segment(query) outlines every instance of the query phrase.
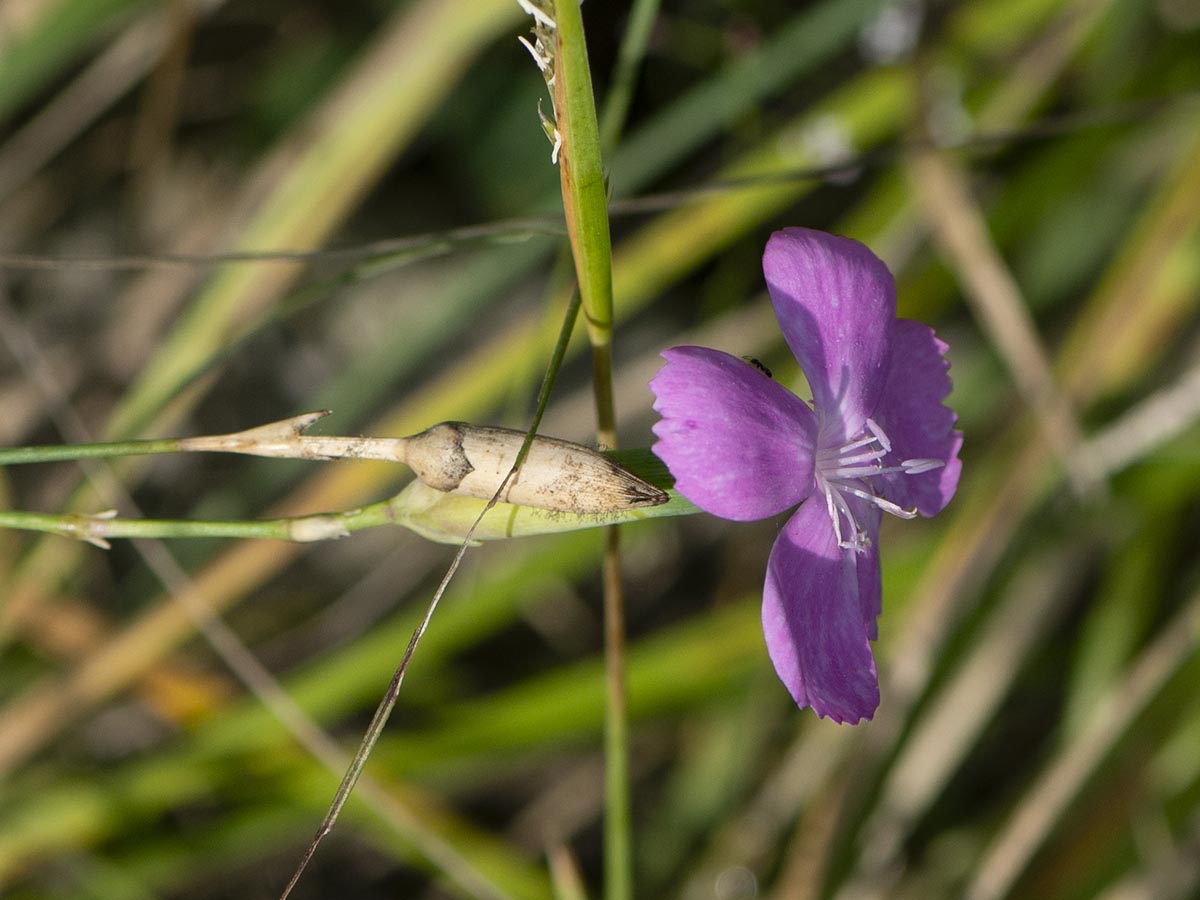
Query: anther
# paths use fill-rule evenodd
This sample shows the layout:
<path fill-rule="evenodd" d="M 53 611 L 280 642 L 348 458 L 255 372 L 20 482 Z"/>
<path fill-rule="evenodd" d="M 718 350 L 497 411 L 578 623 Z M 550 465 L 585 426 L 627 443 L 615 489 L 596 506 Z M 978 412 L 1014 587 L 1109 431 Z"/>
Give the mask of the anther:
<path fill-rule="evenodd" d="M 881 446 L 885 453 L 890 452 L 892 448 L 891 443 L 888 437 L 881 427 L 872 418 L 867 418 L 865 423 L 868 429 Z"/>
<path fill-rule="evenodd" d="M 900 466 L 905 473 L 911 475 L 915 475 L 920 474 L 940 468 L 945 465 L 944 461 L 936 459 L 909 459 L 901 462 Z"/>

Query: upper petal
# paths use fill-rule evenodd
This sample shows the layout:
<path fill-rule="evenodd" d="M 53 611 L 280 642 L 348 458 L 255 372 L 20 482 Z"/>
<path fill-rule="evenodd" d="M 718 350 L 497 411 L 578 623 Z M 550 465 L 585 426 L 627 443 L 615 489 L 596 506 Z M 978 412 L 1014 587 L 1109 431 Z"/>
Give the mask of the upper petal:
<path fill-rule="evenodd" d="M 949 362 L 943 357 L 947 347 L 928 326 L 911 320 L 898 319 L 893 326 L 890 365 L 884 389 L 873 419 L 884 429 L 893 447 L 885 461 L 886 465 L 897 465 L 905 459 L 935 459 L 944 462 L 943 466 L 918 475 L 894 473 L 881 477 L 886 480 L 879 494 L 906 508 L 914 508 L 927 517 L 941 511 L 955 493 L 961 470 L 958 453 L 962 443 L 962 434 L 954 429 L 957 415 L 941 403 L 951 390 Z"/>
<path fill-rule="evenodd" d="M 807 495 L 813 483 L 814 450 L 817 427 L 815 416 L 805 403 L 748 363 L 721 351 L 683 345 L 663 352 L 667 363 L 649 383 L 656 397 L 654 408 L 663 418 L 652 427 L 659 440 L 652 448 L 673 473 L 677 490 L 703 510 L 725 518 L 742 521 L 764 518 L 786 510 Z"/>
<path fill-rule="evenodd" d="M 802 228 L 788 228 L 773 234 L 768 242 L 762 263 L 774 309 L 785 338 L 808 379 L 823 429 L 822 442 L 838 443 L 859 433 L 875 409 L 887 369 L 889 332 L 895 319 L 895 285 L 889 270 L 867 247 L 851 239 Z"/>
<path fill-rule="evenodd" d="M 879 703 L 879 689 L 865 619 L 879 601 L 872 584 L 861 584 L 861 578 L 878 578 L 878 562 L 874 545 L 860 553 L 839 548 L 826 506 L 818 495 L 803 504 L 781 532 L 771 553 L 764 592 L 762 618 L 768 651 L 777 672 L 799 706 L 811 706 L 817 714 L 850 724 L 872 716 Z"/>

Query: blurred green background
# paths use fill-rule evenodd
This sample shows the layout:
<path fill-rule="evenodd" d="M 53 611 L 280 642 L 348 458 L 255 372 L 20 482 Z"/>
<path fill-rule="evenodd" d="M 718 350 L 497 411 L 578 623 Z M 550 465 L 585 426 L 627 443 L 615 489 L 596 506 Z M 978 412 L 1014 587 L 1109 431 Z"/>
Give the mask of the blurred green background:
<path fill-rule="evenodd" d="M 966 462 L 957 500 L 935 521 L 884 524 L 884 614 L 876 647 L 883 701 L 875 721 L 850 729 L 797 711 L 769 667 L 757 618 L 762 576 L 779 520 L 737 525 L 702 516 L 629 525 L 625 531 L 638 896 L 687 898 L 1200 897 L 1200 428 L 1200 5 L 1190 0 L 903 2 L 683 0 L 661 4 L 633 85 L 627 128 L 606 161 L 613 201 L 617 408 L 624 447 L 651 443 L 650 379 L 666 346 L 696 342 L 760 358 L 792 387 L 801 379 L 773 323 L 759 267 L 766 236 L 785 224 L 824 228 L 866 241 L 897 273 L 901 314 L 929 321 L 948 342 Z M 512 0 L 177 0 L 5 0 L 0 12 L 0 439 L 8 445 L 224 432 L 330 406 L 329 433 L 408 434 L 447 418 L 524 427 L 561 316 L 559 179 L 536 113 L 546 87 L 517 38 L 530 24 Z M 0 532 L 0 897 L 193 898 L 277 897 L 338 783 L 212 649 L 234 635 L 322 731 L 307 738 L 353 748 L 452 552 L 395 528 L 322 545 L 197 540 L 98 548 Z M 574 859 L 591 896 L 599 896 L 603 696 L 597 531 L 487 545 L 470 553 L 417 656 L 361 791 L 295 893 L 296 897 L 553 897 L 549 860 Z M 408 476 L 399 466 L 175 457 L 101 468 L 61 464 L 5 470 L 0 507 L 198 518 L 249 518 L 344 509 L 393 494 Z M 595 431 L 583 333 L 577 334 L 542 431 L 583 442 Z M 583 10 L 598 101 L 603 107 L 630 19 L 628 4 L 587 0 Z M 175 255 L 342 248 L 310 259 L 184 263 Z M 227 621 L 196 628 L 198 602 Z M 499 222 L 483 237 L 441 232 Z M 400 251 L 363 246 L 415 235 Z"/>

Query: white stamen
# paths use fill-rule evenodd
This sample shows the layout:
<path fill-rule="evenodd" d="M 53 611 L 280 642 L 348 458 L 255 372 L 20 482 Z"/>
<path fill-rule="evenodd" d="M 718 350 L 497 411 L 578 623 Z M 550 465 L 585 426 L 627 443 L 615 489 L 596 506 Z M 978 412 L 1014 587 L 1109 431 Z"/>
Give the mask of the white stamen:
<path fill-rule="evenodd" d="M 833 524 L 836 539 L 840 547 L 842 543 L 838 511 L 834 503 L 833 490 L 826 484 L 823 489 L 826 501 L 828 513 Z"/>
<path fill-rule="evenodd" d="M 902 470 L 911 475 L 921 474 L 944 466 L 944 462 L 936 459 L 911 459 L 902 461 L 901 466 Z"/>
<path fill-rule="evenodd" d="M 873 477 L 882 473 L 879 466 L 850 466 L 823 469 L 824 476 L 830 480 L 859 479 Z"/>
<path fill-rule="evenodd" d="M 864 549 L 869 545 L 869 541 L 864 543 L 866 536 L 841 492 L 832 488 L 828 488 L 830 495 L 839 512 L 845 516 L 853 531 L 853 539 L 849 541 L 843 540 L 837 517 L 834 518 L 835 534 L 839 547 L 846 549 Z"/>
<path fill-rule="evenodd" d="M 842 491 L 851 493 L 875 505 L 884 511 L 903 519 L 911 519 L 916 517 L 917 513 L 916 509 L 906 509 L 874 494 L 851 486 L 847 485 L 841 488 Z"/>
<path fill-rule="evenodd" d="M 837 447 L 821 449 L 816 455 L 815 475 L 818 487 L 823 492 L 839 548 L 863 552 L 871 545 L 870 538 L 857 520 L 845 494 L 853 495 L 892 515 L 906 519 L 916 518 L 917 509 L 907 509 L 876 494 L 869 480 L 878 476 L 895 473 L 918 475 L 943 467 L 944 461 L 922 458 L 902 460 L 898 465 L 884 466 L 881 461 L 892 451 L 891 441 L 878 423 L 868 417 L 865 423 L 866 433 Z M 849 536 L 843 528 L 843 519 L 849 528 Z"/>

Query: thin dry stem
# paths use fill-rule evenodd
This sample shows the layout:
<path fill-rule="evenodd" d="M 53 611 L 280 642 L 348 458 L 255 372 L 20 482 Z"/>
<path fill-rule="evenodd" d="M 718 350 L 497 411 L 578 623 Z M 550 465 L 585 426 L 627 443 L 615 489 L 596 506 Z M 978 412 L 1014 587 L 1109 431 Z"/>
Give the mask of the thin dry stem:
<path fill-rule="evenodd" d="M 428 605 L 424 617 L 412 634 L 402 659 L 395 671 L 366 731 L 365 736 L 352 759 L 341 763 L 344 773 L 330 806 L 280 896 L 280 900 L 287 899 L 303 874 L 323 839 L 331 832 L 352 792 L 360 782 L 366 764 L 398 699 L 404 678 L 413 655 L 430 622 L 449 584 L 459 567 L 476 529 L 488 511 L 493 508 L 504 485 L 503 483 L 494 496 L 479 514 L 461 543 L 448 569 Z M 471 876 L 483 896 L 497 896 L 487 883 L 471 871 Z M 517 473 L 515 465 L 509 477 Z"/>
<path fill-rule="evenodd" d="M 1184 373 L 1175 383 L 1151 395 L 1099 432 L 1090 442 L 1090 452 L 1104 473 L 1111 474 L 1121 470 L 1183 432 L 1200 420 L 1200 363 Z"/>
<path fill-rule="evenodd" d="M 1059 14 L 1010 66 L 1009 74 L 997 92 L 987 102 L 979 119 L 984 127 L 1002 126 L 1020 121 L 1056 81 L 1074 58 L 1079 45 L 1092 33 L 1097 20 L 1111 8 L 1111 0 L 1071 0 L 1063 5 Z"/>
<path fill-rule="evenodd" d="M 1049 360 L 1021 292 L 990 237 L 985 220 L 960 167 L 949 156 L 933 149 L 914 153 L 909 160 L 909 170 L 916 184 L 914 192 L 923 202 L 937 242 L 961 284 L 975 316 L 1001 356 L 1016 387 L 1037 418 L 1048 443 L 1061 464 L 1070 485 L 1078 497 L 1085 497 L 1098 487 L 1103 475 L 1090 454 L 1074 411 L 1064 393 L 1056 386 Z"/>
<path fill-rule="evenodd" d="M 907 835 L 933 802 L 994 715 L 1031 647 L 1054 626 L 1084 568 L 1084 549 L 1076 545 L 1065 554 L 1055 551 L 1027 564 L 1012 581 L 974 649 L 929 706 L 903 746 L 882 787 L 879 802 L 863 830 L 862 849 L 854 877 L 841 890 L 838 897 L 879 898 L 888 896 L 891 877 L 903 869 L 901 855 Z"/>
<path fill-rule="evenodd" d="M 964 896 L 969 900 L 996 900 L 1009 895 L 1016 882 L 1056 822 L 1099 763 L 1163 686 L 1195 652 L 1200 638 L 1200 594 L 1195 594 L 1147 647 L 1094 712 L 1086 729 L 1054 758 L 992 842 Z"/>
<path fill-rule="evenodd" d="M 166 37 L 165 16 L 158 10 L 135 21 L 28 123 L 6 140 L 0 153 L 0 202 L 23 185 L 65 146 L 143 78 L 157 57 Z M 211 9 L 220 3 L 209 0 L 205 5 Z"/>
<path fill-rule="evenodd" d="M 193 34 L 199 10 L 197 0 L 168 0 L 162 13 L 166 20 L 165 29 L 167 33 L 153 71 L 147 81 L 131 137 L 130 166 L 137 178 L 135 190 L 141 199 L 137 206 L 147 209 L 152 205 L 146 201 L 160 185 L 170 166 L 171 147 Z"/>
<path fill-rule="evenodd" d="M 346 459 L 371 459 L 402 463 L 406 457 L 404 446 L 406 439 L 387 439 L 358 437 L 314 436 L 304 434 L 315 422 L 330 414 L 330 410 L 319 410 L 234 433 L 183 438 L 178 441 L 178 449 L 185 452 L 224 452 L 268 457 L 315 460 Z"/>

